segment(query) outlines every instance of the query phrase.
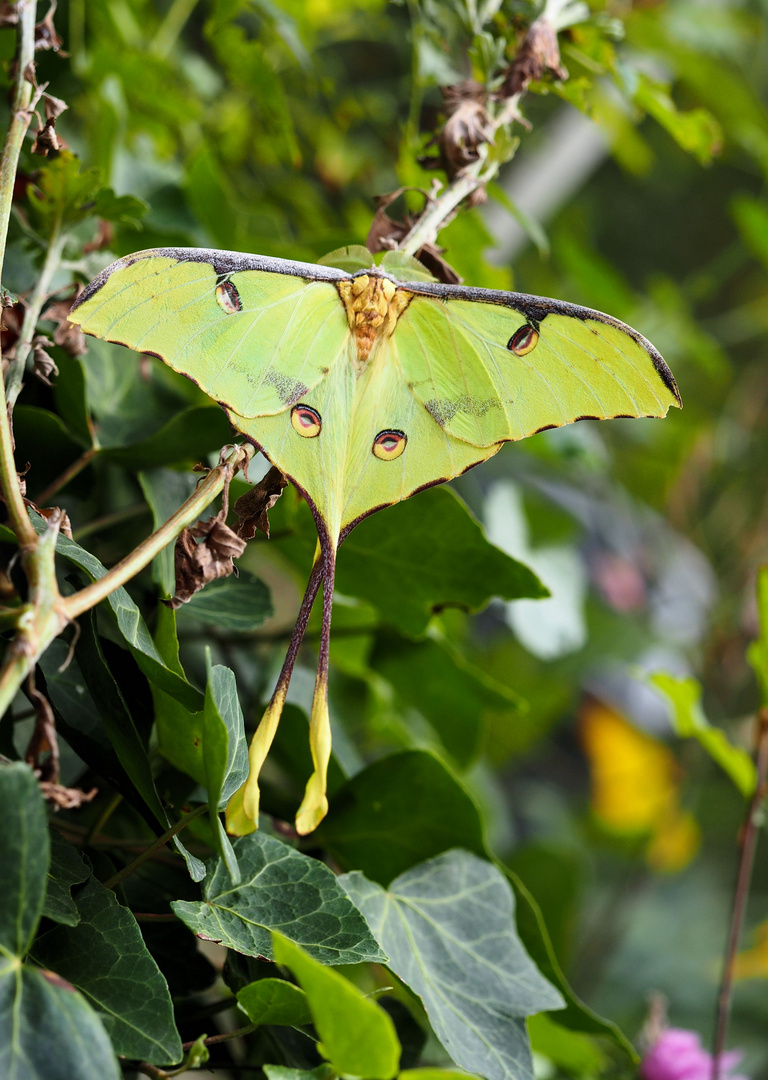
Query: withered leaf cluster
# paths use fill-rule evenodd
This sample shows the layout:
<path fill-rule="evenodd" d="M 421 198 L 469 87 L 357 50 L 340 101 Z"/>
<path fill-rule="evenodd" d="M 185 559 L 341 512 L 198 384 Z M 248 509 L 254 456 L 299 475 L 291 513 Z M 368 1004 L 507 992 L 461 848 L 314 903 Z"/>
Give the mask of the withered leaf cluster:
<path fill-rule="evenodd" d="M 247 545 L 225 522 L 223 510 L 214 517 L 185 528 L 177 538 L 174 557 L 176 581 L 176 591 L 174 597 L 164 603 L 175 610 L 188 601 L 210 581 L 231 575 L 235 569 L 233 559 L 240 556 Z"/>
<path fill-rule="evenodd" d="M 525 92 L 530 82 L 544 78 L 548 73 L 558 80 L 568 79 L 568 72 L 561 66 L 559 47 L 556 29 L 549 20 L 541 16 L 532 23 L 512 63 L 507 71 L 499 93 L 500 97 L 507 98 Z"/>
<path fill-rule="evenodd" d="M 238 519 L 233 532 L 244 541 L 252 539 L 257 529 L 269 538 L 270 534 L 268 511 L 274 506 L 288 482 L 280 470 L 272 466 L 262 480 L 252 486 L 249 491 L 238 499 L 233 506 Z"/>

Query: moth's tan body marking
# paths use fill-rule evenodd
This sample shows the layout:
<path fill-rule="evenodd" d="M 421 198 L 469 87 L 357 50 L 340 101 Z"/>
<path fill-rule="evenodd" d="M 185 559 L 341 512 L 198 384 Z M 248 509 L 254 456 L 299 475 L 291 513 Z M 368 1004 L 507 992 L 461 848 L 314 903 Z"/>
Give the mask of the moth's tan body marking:
<path fill-rule="evenodd" d="M 337 287 L 346 311 L 349 325 L 355 339 L 357 358 L 357 374 L 361 373 L 377 339 L 391 336 L 401 315 L 412 299 L 413 293 L 397 287 L 395 283 L 387 278 L 365 274 L 346 281 L 337 282 Z"/>

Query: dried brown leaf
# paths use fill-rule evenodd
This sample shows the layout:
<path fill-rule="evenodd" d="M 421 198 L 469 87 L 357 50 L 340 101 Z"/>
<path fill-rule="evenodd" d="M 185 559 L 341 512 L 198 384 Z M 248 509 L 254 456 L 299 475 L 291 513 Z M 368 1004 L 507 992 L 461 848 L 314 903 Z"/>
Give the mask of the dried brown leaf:
<path fill-rule="evenodd" d="M 53 18 L 57 5 L 56 0 L 52 0 L 48 11 L 44 19 L 35 26 L 34 46 L 36 51 L 50 50 L 59 53 L 63 58 L 69 55 L 60 48 L 64 42 L 54 27 Z"/>
<path fill-rule="evenodd" d="M 15 3 L 8 2 L 10 0 L 3 0 L 0 3 L 0 28 L 11 27 L 18 25 L 18 12 Z"/>
<path fill-rule="evenodd" d="M 37 336 L 33 342 L 33 374 L 47 386 L 52 387 L 51 376 L 60 374 L 54 360 L 46 350 L 46 346 L 50 346 L 51 343 L 49 339 L 43 336 Z"/>
<path fill-rule="evenodd" d="M 69 788 L 51 781 L 41 780 L 40 785 L 41 792 L 45 800 L 54 804 L 55 808 L 67 810 L 76 809 L 84 804 L 92 801 L 98 793 L 98 788 L 94 787 L 88 792 L 75 788 Z M 42 973 L 52 981 L 60 978 L 47 971 Z"/>
<path fill-rule="evenodd" d="M 191 528 L 185 528 L 176 541 L 175 552 L 176 594 L 165 603 L 175 610 L 188 601 L 210 581 L 231 575 L 235 569 L 233 559 L 241 555 L 247 543 L 225 524 L 222 513 L 204 522 L 200 522 Z M 200 537 L 201 543 L 195 542 Z"/>
<path fill-rule="evenodd" d="M 238 519 L 234 530 L 238 537 L 246 541 L 253 538 L 257 529 L 265 534 L 269 539 L 270 531 L 268 512 L 275 504 L 288 482 L 280 470 L 273 466 L 261 480 L 235 502 L 233 510 Z"/>
<path fill-rule="evenodd" d="M 45 121 L 41 128 L 37 130 L 35 139 L 31 148 L 32 153 L 46 158 L 51 150 L 56 151 L 60 150 L 60 144 L 55 129 L 56 117 L 51 117 Z"/>
<path fill-rule="evenodd" d="M 401 222 L 386 214 L 386 208 L 407 190 L 418 190 L 428 201 L 431 197 L 420 188 L 401 188 L 396 191 L 376 198 L 377 209 L 366 240 L 366 246 L 371 253 L 395 249 L 410 231 L 416 219 L 406 214 Z M 449 284 L 459 284 L 462 279 L 442 256 L 444 250 L 431 243 L 427 243 L 417 252 L 416 257 L 437 280 Z"/>
<path fill-rule="evenodd" d="M 69 322 L 68 315 L 73 304 L 83 290 L 81 285 L 77 284 L 69 297 L 55 302 L 49 305 L 42 317 L 43 320 L 51 321 L 57 324 L 53 337 L 54 343 L 63 348 L 71 357 L 77 357 L 85 354 L 87 350 L 84 336 L 78 327 Z"/>
<path fill-rule="evenodd" d="M 44 91 L 42 97 L 46 119 L 56 119 L 61 113 L 69 108 L 68 104 L 62 99 L 56 97 Z"/>

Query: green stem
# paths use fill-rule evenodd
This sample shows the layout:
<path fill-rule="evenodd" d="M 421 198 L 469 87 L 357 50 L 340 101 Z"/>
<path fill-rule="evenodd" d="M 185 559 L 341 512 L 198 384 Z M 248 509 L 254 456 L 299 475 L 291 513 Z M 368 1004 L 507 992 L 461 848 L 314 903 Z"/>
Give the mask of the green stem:
<path fill-rule="evenodd" d="M 49 296 L 52 280 L 59 267 L 64 246 L 67 236 L 61 229 L 60 223 L 57 219 L 52 230 L 46 255 L 41 272 L 32 295 L 28 301 L 21 330 L 14 357 L 8 368 L 6 380 L 6 398 L 12 410 L 21 388 L 26 362 L 31 349 L 41 311 Z"/>
<path fill-rule="evenodd" d="M 495 168 L 491 175 L 484 176 L 482 171 L 485 163 L 481 158 L 457 176 L 434 201 L 430 203 L 398 247 L 413 257 L 425 244 L 434 242 L 441 227 L 462 202 L 495 173 Z"/>
<path fill-rule="evenodd" d="M 257 1029 L 259 1025 L 256 1023 L 251 1023 L 233 1031 L 205 1038 L 202 1043 L 206 1046 L 214 1045 L 247 1035 Z M 186 1052 L 195 1045 L 195 1041 L 191 1041 L 183 1044 L 183 1048 Z"/>
<path fill-rule="evenodd" d="M 2 273 L 15 181 L 22 144 L 30 122 L 33 87 L 24 77 L 24 73 L 34 61 L 34 30 L 36 19 L 36 0 L 19 0 L 16 6 L 18 17 L 18 46 L 16 80 L 11 118 L 0 161 L 0 278 Z M 7 409 L 0 407 L 0 483 L 12 526 L 18 538 L 22 551 L 34 551 L 37 545 L 37 536 L 28 518 L 14 461 L 14 444 Z M 0 400 L 5 401 L 3 374 L 0 369 Z"/>
<path fill-rule="evenodd" d="M 212 470 L 188 500 L 178 509 L 174 515 L 124 559 L 118 563 L 102 577 L 85 588 L 61 601 L 61 608 L 68 618 L 73 620 L 103 600 L 117 588 L 130 580 L 178 536 L 184 528 L 196 520 L 199 515 L 222 490 L 233 471 L 250 460 L 255 451 L 249 443 L 236 448 L 223 463 Z"/>
<path fill-rule="evenodd" d="M 14 187 L 21 147 L 32 117 L 31 105 L 34 88 L 24 77 L 24 73 L 34 61 L 34 30 L 36 22 L 36 0 L 18 0 L 16 7 L 18 18 L 18 43 L 16 81 L 11 118 L 0 162 L 0 273 L 1 277 L 12 204 Z"/>
<path fill-rule="evenodd" d="M 113 889 L 126 877 L 131 874 L 156 852 L 194 820 L 208 811 L 208 803 L 199 806 L 184 816 L 173 826 L 160 836 L 135 859 L 103 883 L 106 888 Z"/>
<path fill-rule="evenodd" d="M 164 58 L 168 56 L 199 0 L 175 0 L 150 45 L 150 52 L 157 56 Z"/>

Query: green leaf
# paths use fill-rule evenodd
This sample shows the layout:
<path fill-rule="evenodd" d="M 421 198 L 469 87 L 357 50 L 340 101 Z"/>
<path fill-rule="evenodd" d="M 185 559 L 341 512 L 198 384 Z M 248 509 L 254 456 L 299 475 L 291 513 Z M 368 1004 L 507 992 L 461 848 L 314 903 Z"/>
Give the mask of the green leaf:
<path fill-rule="evenodd" d="M 158 1064 L 176 1063 L 182 1059 L 181 1043 L 173 1018 L 173 1008 L 166 981 L 146 947 L 135 919 L 128 909 L 120 905 L 112 892 L 92 877 L 75 898 L 81 919 L 76 927 L 56 927 L 35 942 L 31 956 L 40 964 L 51 969 L 79 989 L 99 1013 L 117 1054 Z"/>
<path fill-rule="evenodd" d="M 582 1033 L 571 1031 L 563 1027 L 544 1012 L 528 1019 L 527 1023 L 532 1050 L 545 1057 L 564 1072 L 568 1077 L 581 1076 L 593 1077 L 601 1073 L 606 1064 L 605 1055 L 595 1039 Z"/>
<path fill-rule="evenodd" d="M 73 927 L 79 922 L 80 916 L 77 906 L 71 895 L 72 886 L 86 881 L 90 875 L 90 868 L 82 856 L 71 844 L 66 841 L 56 829 L 52 828 L 49 832 L 50 844 L 50 862 L 48 870 L 47 887 L 43 911 L 43 915 L 57 922 Z"/>
<path fill-rule="evenodd" d="M 524 1018 L 544 1010 L 561 1008 L 565 1004 L 559 992 L 540 974 L 523 948 L 515 929 L 513 892 L 496 866 L 466 851 L 452 850 L 413 868 L 393 881 L 386 891 L 357 872 L 343 876 L 342 883 L 366 918 L 377 940 L 389 956 L 389 967 L 421 998 L 434 1032 L 453 1060 L 463 1068 L 480 1074 L 488 1080 L 515 1080 L 534 1076 Z"/>
<path fill-rule="evenodd" d="M 305 992 L 285 980 L 273 978 L 265 978 L 244 987 L 237 993 L 238 1003 L 251 1022 L 261 1024 L 300 1026 L 310 1022 L 312 1018 Z"/>
<path fill-rule="evenodd" d="M 315 834 L 342 867 L 358 869 L 368 877 L 385 885 L 400 873 L 433 856 L 458 845 L 478 855 L 484 855 L 483 831 L 478 807 L 464 787 L 441 760 L 429 751 L 413 750 L 388 756 L 373 763 L 350 779 L 332 800 L 329 814 Z"/>
<path fill-rule="evenodd" d="M 272 933 L 274 960 L 289 967 L 305 992 L 310 1012 L 321 1042 L 318 1048 L 326 1056 L 336 1072 L 377 1080 L 391 1080 L 399 1070 L 400 1046 L 392 1020 L 384 1010 L 340 974 L 313 959 L 294 943 L 278 933 Z"/>
<path fill-rule="evenodd" d="M 340 548 L 336 582 L 339 592 L 368 600 L 393 625 L 409 636 L 420 636 L 425 630 L 433 613 L 449 605 L 472 611 L 478 610 L 495 596 L 510 600 L 523 597 L 537 599 L 549 593 L 530 569 L 505 554 L 488 541 L 482 528 L 462 501 L 448 488 L 434 488 L 389 508 L 386 513 L 362 521 Z"/>
<path fill-rule="evenodd" d="M 0 764 L 0 819 L 3 824 L 3 868 L 0 892 L 0 951 L 20 958 L 26 953 L 42 913 L 45 895 L 50 843 L 45 808 L 38 784 L 28 766 L 22 763 Z"/>
<path fill-rule="evenodd" d="M 18 964 L 12 957 L 0 956 L 0 1076 L 23 1080 L 120 1080 L 121 1073 L 107 1035 L 99 1018 L 81 995 L 54 975 Z"/>
<path fill-rule="evenodd" d="M 147 210 L 146 203 L 132 196 L 116 197 L 110 188 L 102 188 L 101 172 L 96 168 L 83 168 L 77 157 L 68 150 L 63 150 L 43 164 L 34 184 L 27 189 L 34 223 L 49 232 L 54 225 L 66 228 L 75 225 L 90 216 L 138 224 L 138 220 Z"/>
<path fill-rule="evenodd" d="M 380 672 L 395 688 L 400 698 L 421 713 L 437 732 L 446 749 L 460 766 L 467 766 L 478 753 L 484 730 L 483 716 L 486 711 L 503 712 L 508 723 L 512 723 L 521 709 L 521 700 L 514 692 L 469 664 L 449 642 L 435 638 L 416 643 L 389 635 L 381 635 L 371 660 L 371 666 Z"/>
<path fill-rule="evenodd" d="M 96 627 L 96 613 L 92 610 L 82 617 L 79 636 L 75 652 L 82 674 L 110 741 L 126 773 L 148 807 L 163 826 L 167 825 L 167 817 L 156 789 L 146 745 L 139 732 L 124 697 L 105 659 Z"/>
<path fill-rule="evenodd" d="M 225 806 L 229 798 L 244 782 L 248 774 L 248 758 L 242 712 L 239 701 L 234 673 L 222 665 L 211 666 L 209 650 L 206 658 L 208 675 L 202 721 L 202 756 L 209 802 L 209 814 L 218 850 L 226 865 L 233 885 L 240 882 L 240 873 L 235 855 L 219 814 L 220 807 Z"/>
<path fill-rule="evenodd" d="M 139 472 L 138 478 L 143 493 L 152 512 L 155 530 L 172 516 L 193 492 L 195 485 L 195 477 L 191 472 L 174 470 L 169 468 L 159 468 Z M 153 560 L 153 573 L 164 598 L 171 598 L 175 593 L 174 545 L 170 544 Z"/>
<path fill-rule="evenodd" d="M 233 888 L 222 859 L 213 860 L 203 887 L 203 901 L 174 901 L 170 907 L 199 937 L 215 941 L 246 955 L 272 958 L 271 931 L 275 929 L 300 944 L 313 957 L 326 964 L 357 963 L 384 959 L 364 920 L 327 866 L 260 832 L 237 839 L 233 845 L 242 876 L 240 885 Z"/>
<path fill-rule="evenodd" d="M 678 677 L 663 673 L 657 673 L 649 676 L 649 681 L 666 699 L 672 710 L 671 715 L 675 733 L 684 738 L 694 737 L 715 762 L 726 772 L 746 799 L 754 793 L 757 781 L 755 763 L 744 749 L 731 745 L 723 731 L 710 725 L 701 708 L 702 686 L 693 677 Z"/>
<path fill-rule="evenodd" d="M 190 709 L 198 712 L 203 706 L 203 695 L 180 675 L 166 666 L 157 650 L 146 624 L 137 606 L 124 587 L 119 587 L 106 597 L 120 632 L 140 667 L 150 680 Z M 56 547 L 57 552 L 82 569 L 94 581 L 104 576 L 106 569 L 95 556 L 66 536 L 59 534 Z M 32 512 L 31 517 L 34 528 L 41 534 L 47 526 L 44 519 Z"/>
<path fill-rule="evenodd" d="M 145 469 L 192 460 L 219 449 L 231 439 L 231 429 L 224 413 L 218 406 L 203 405 L 189 407 L 172 416 L 160 429 L 141 440 L 128 445 L 107 447 L 102 450 L 103 456 L 132 469 Z"/>
<path fill-rule="evenodd" d="M 209 583 L 178 611 L 182 627 L 187 618 L 193 618 L 215 627 L 240 633 L 248 633 L 258 628 L 273 612 L 270 590 L 262 580 L 249 572 L 241 570 L 237 578 L 232 576 L 215 580 Z"/>
<path fill-rule="evenodd" d="M 665 86 L 640 73 L 634 97 L 635 102 L 658 122 L 684 150 L 693 154 L 702 166 L 708 163 L 722 150 L 723 134 L 719 124 L 711 112 L 703 108 L 697 108 L 681 112 L 677 108 Z"/>
<path fill-rule="evenodd" d="M 336 1074 L 330 1065 L 324 1063 L 314 1069 L 308 1070 L 276 1065 L 264 1064 L 263 1069 L 269 1080 L 330 1080 Z"/>
<path fill-rule="evenodd" d="M 733 198 L 731 205 L 731 212 L 740 234 L 747 247 L 762 264 L 768 269 L 768 208 L 763 200 L 744 193 L 740 193 Z"/>
<path fill-rule="evenodd" d="M 513 887 L 517 901 L 517 929 L 521 940 L 539 970 L 562 994 L 566 1002 L 566 1007 L 558 1013 L 558 1023 L 572 1031 L 593 1033 L 609 1037 L 627 1056 L 635 1066 L 640 1060 L 633 1046 L 616 1024 L 601 1017 L 581 1001 L 568 984 L 554 951 L 547 927 L 538 904 L 525 885 L 515 873 L 497 862 L 498 869 L 504 873 Z"/>

